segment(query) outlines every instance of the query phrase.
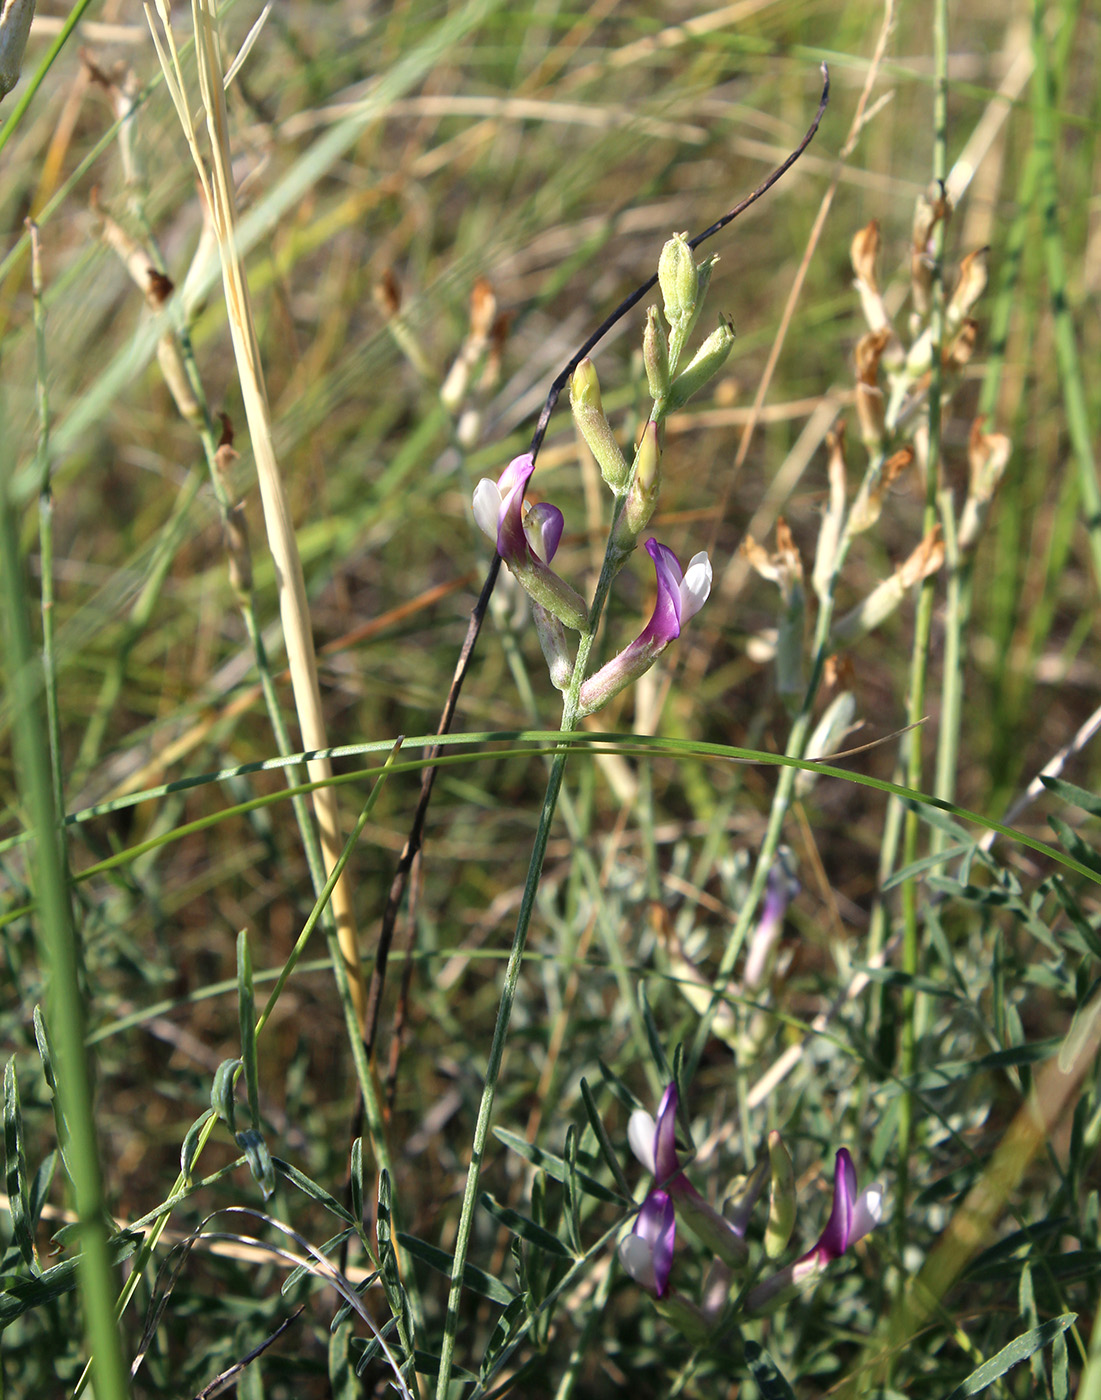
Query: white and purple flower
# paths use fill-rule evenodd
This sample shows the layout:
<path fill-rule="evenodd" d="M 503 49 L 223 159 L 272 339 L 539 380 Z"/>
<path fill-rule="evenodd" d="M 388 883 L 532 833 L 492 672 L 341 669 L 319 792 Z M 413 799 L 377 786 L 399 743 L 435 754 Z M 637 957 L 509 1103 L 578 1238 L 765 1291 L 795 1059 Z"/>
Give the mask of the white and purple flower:
<path fill-rule="evenodd" d="M 697 613 L 709 596 L 712 582 L 712 567 L 706 552 L 696 553 L 683 573 L 674 551 L 652 538 L 644 545 L 655 566 L 657 582 L 657 598 L 652 616 L 639 636 L 603 667 L 585 681 L 580 693 L 580 715 L 587 715 L 601 708 L 618 693 L 648 670 L 662 651 L 679 636 L 685 623 Z"/>
<path fill-rule="evenodd" d="M 674 1137 L 679 1094 L 674 1083 L 669 1085 L 662 1096 L 656 1120 L 642 1109 L 633 1112 L 628 1124 L 628 1141 L 636 1157 L 653 1176 L 655 1184 L 647 1194 L 630 1234 L 621 1241 L 618 1255 L 625 1270 L 635 1281 L 661 1298 L 666 1291 L 672 1266 L 676 1234 L 675 1207 L 679 1208 L 693 1231 L 727 1264 L 744 1264 L 747 1250 L 742 1238 L 750 1209 L 764 1183 L 765 1175 L 760 1175 L 740 1204 L 738 1223 L 732 1223 L 709 1205 L 691 1184 L 681 1168 Z"/>
<path fill-rule="evenodd" d="M 560 542 L 564 524 L 562 511 L 547 502 L 532 507 L 524 501 L 524 491 L 534 470 L 533 454 L 527 453 L 512 459 L 496 482 L 484 477 L 478 484 L 473 495 L 473 511 L 477 524 L 494 543 L 500 556 L 535 602 L 575 631 L 583 631 L 588 623 L 588 610 L 584 600 L 549 567 Z"/>
<path fill-rule="evenodd" d="M 842 1147 L 836 1154 L 834 1195 L 830 1217 L 819 1239 L 811 1249 L 780 1271 L 751 1290 L 745 1301 L 746 1310 L 752 1311 L 765 1305 L 790 1286 L 803 1284 L 815 1278 L 829 1263 L 843 1255 L 851 1246 L 871 1232 L 882 1220 L 884 1190 L 876 1183 L 858 1192 L 856 1169 L 848 1149 Z"/>

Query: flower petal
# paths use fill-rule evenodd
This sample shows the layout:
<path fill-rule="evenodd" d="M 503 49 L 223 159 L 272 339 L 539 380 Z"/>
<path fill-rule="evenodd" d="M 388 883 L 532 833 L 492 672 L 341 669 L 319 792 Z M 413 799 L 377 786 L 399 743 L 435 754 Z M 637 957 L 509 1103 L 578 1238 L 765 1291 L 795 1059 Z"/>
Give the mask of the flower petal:
<path fill-rule="evenodd" d="M 824 1262 L 837 1258 L 845 1252 L 853 1236 L 853 1215 L 857 1195 L 855 1167 L 850 1154 L 846 1148 L 841 1148 L 836 1155 L 834 1197 L 830 1218 L 814 1250 Z"/>
<path fill-rule="evenodd" d="M 501 496 L 497 484 L 488 478 L 482 478 L 476 487 L 473 496 L 473 512 L 477 524 L 490 539 L 496 542 L 498 527 L 498 517 L 501 505 Z"/>
<path fill-rule="evenodd" d="M 850 1245 L 863 1238 L 875 1228 L 882 1221 L 884 1202 L 884 1190 L 876 1184 L 866 1188 L 857 1199 L 854 1206 L 851 1230 L 849 1241 Z"/>
<path fill-rule="evenodd" d="M 669 1185 L 679 1172 L 680 1166 L 675 1143 L 676 1116 L 678 1107 L 678 1093 L 675 1084 L 671 1083 L 665 1090 L 659 1108 L 653 1144 L 655 1179 L 663 1186 Z"/>
<path fill-rule="evenodd" d="M 638 1235 L 632 1232 L 619 1242 L 618 1251 L 620 1262 L 625 1271 L 636 1283 L 652 1292 L 657 1293 L 657 1285 L 652 1248 Z"/>
<path fill-rule="evenodd" d="M 523 527 L 523 492 L 534 469 L 532 454 L 528 453 L 512 459 L 496 483 L 502 500 L 497 519 L 497 549 L 502 559 L 509 562 L 526 558 L 529 547 Z"/>
<path fill-rule="evenodd" d="M 562 511 L 552 504 L 544 502 L 531 506 L 524 515 L 523 520 L 525 534 L 529 544 L 540 560 L 545 564 L 549 564 L 556 553 L 564 527 L 564 519 Z"/>
<path fill-rule="evenodd" d="M 652 1175 L 656 1175 L 655 1144 L 657 1129 L 654 1117 L 642 1110 L 637 1110 L 631 1114 L 628 1124 L 628 1142 L 635 1156 Z"/>
<path fill-rule="evenodd" d="M 676 556 L 672 550 L 652 538 L 644 545 L 655 566 L 658 593 L 652 617 L 638 639 L 640 643 L 649 643 L 660 649 L 680 635 L 681 625 L 681 587 L 683 576 Z"/>
<path fill-rule="evenodd" d="M 676 1229 L 673 1201 L 667 1191 L 653 1190 L 648 1195 L 640 1211 L 633 1234 L 647 1242 L 651 1251 L 655 1291 L 659 1297 L 665 1293 L 671 1270 L 675 1243 Z"/>
<path fill-rule="evenodd" d="M 702 551 L 693 556 L 685 573 L 679 589 L 681 603 L 680 614 L 681 626 L 697 613 L 706 601 L 711 590 L 713 575 L 712 567 L 707 553 Z"/>

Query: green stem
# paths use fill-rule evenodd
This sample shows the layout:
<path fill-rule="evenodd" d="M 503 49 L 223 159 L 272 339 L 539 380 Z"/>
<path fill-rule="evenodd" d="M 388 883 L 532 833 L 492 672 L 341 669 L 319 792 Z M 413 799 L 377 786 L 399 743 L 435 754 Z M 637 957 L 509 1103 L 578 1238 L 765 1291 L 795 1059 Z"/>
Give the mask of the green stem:
<path fill-rule="evenodd" d="M 1067 432 L 1074 452 L 1095 584 L 1101 584 L 1101 494 L 1093 452 L 1088 412 L 1073 318 L 1071 312 L 1062 236 L 1059 225 L 1059 191 L 1055 152 L 1053 97 L 1050 58 L 1050 41 L 1044 31 L 1045 6 L 1042 0 L 1035 0 L 1033 12 L 1033 53 L 1035 65 L 1032 82 L 1034 147 L 1039 163 L 1037 192 L 1042 220 L 1042 238 L 1054 326 L 1056 356 L 1062 388 Z M 1073 31 L 1077 5 L 1070 5 L 1062 23 Z"/>
<path fill-rule="evenodd" d="M 73 924 L 47 745 L 40 712 L 41 672 L 34 655 L 15 520 L 6 472 L 0 486 L 0 579 L 6 635 L 6 671 L 12 700 L 20 786 L 35 833 L 34 859 L 38 898 L 37 932 L 43 962 L 49 969 L 50 1028 L 57 1046 L 57 1088 L 68 1129 L 74 1200 L 80 1228 L 80 1267 L 86 1347 L 96 1358 L 96 1387 L 99 1400 L 120 1400 L 129 1394 L 129 1382 L 112 1303 L 115 1292 L 104 1215 L 104 1189 L 94 1123 L 90 1053 L 84 1043 L 84 1008 L 79 987 L 79 951 Z"/>
<path fill-rule="evenodd" d="M 946 216 L 934 224 L 932 254 L 931 361 L 928 400 L 928 442 L 926 456 L 926 496 L 923 517 L 923 538 L 927 538 L 936 526 L 942 428 L 942 386 L 944 335 L 943 260 Z M 926 577 L 919 594 L 909 683 L 908 722 L 912 726 L 907 741 L 907 786 L 920 792 L 923 775 L 923 725 L 936 576 Z M 947 174 L 947 80 L 948 28 L 947 0 L 937 0 L 934 10 L 934 105 L 933 177 L 939 199 Z M 915 1099 L 908 1089 L 900 1100 L 898 1139 L 899 1162 L 896 1183 L 896 1247 L 901 1257 L 906 1242 L 909 1159 L 913 1141 Z M 902 971 L 911 979 L 917 976 L 919 965 L 918 881 L 912 877 L 904 882 L 901 892 L 903 927 Z M 919 1003 L 911 983 L 902 991 L 900 1075 L 908 1083 L 916 1069 Z M 903 863 L 910 866 L 917 858 L 921 823 L 917 811 L 908 809 L 903 824 Z"/>

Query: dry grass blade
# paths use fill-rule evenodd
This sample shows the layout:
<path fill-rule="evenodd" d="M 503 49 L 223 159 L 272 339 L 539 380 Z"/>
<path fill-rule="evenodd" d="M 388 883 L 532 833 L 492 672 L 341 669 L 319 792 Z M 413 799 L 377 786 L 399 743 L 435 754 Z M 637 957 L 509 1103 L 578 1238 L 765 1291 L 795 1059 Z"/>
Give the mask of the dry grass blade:
<path fill-rule="evenodd" d="M 164 41 L 157 34 L 150 8 L 146 7 L 159 58 L 204 189 L 217 236 L 230 331 L 261 494 L 267 537 L 278 581 L 282 625 L 303 746 L 307 751 L 323 750 L 327 743 L 303 573 L 288 502 L 273 445 L 271 418 L 248 286 L 237 239 L 237 212 L 224 89 L 225 80 L 215 12 L 210 0 L 193 0 L 192 12 L 200 87 L 210 142 L 210 165 L 208 170 L 191 121 L 184 81 L 166 7 L 157 0 Z M 357 1012 L 362 1025 L 365 1003 L 349 879 L 343 874 L 333 891 L 332 906 Z M 342 850 L 337 799 L 331 788 L 322 786 L 313 795 L 326 871 L 331 872 Z M 306 765 L 312 781 L 323 782 L 333 774 L 328 758 L 314 758 Z"/>

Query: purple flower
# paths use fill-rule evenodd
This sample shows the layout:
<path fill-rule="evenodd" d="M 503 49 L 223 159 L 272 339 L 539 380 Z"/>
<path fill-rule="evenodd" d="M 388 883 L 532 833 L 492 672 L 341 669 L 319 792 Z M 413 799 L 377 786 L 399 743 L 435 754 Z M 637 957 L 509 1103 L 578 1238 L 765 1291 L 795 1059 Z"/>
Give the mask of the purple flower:
<path fill-rule="evenodd" d="M 584 630 L 588 623 L 588 611 L 583 599 L 548 567 L 559 545 L 563 528 L 563 513 L 555 506 L 545 503 L 532 507 L 524 502 L 524 490 L 534 470 L 534 460 L 530 452 L 512 459 L 496 482 L 486 478 L 479 482 L 473 497 L 473 511 L 477 524 L 496 544 L 497 552 L 532 598 L 562 622 L 578 631 Z"/>
<path fill-rule="evenodd" d="M 639 1212 L 632 1232 L 620 1242 L 619 1255 L 623 1268 L 637 1283 L 661 1297 L 665 1294 L 672 1266 L 676 1230 L 673 1200 L 668 1192 L 655 1188 L 649 1192 Z"/>
<path fill-rule="evenodd" d="M 767 877 L 766 893 L 760 920 L 750 940 L 742 980 L 743 990 L 754 991 L 763 980 L 769 956 L 780 934 L 788 904 L 800 891 L 799 883 L 791 873 L 782 852 L 772 866 Z"/>
<path fill-rule="evenodd" d="M 858 1193 L 856 1171 L 849 1149 L 841 1148 L 836 1154 L 834 1197 L 830 1216 L 826 1226 L 815 1245 L 791 1264 L 752 1289 L 745 1300 L 746 1309 L 751 1311 L 768 1303 L 786 1288 L 812 1280 L 831 1262 L 843 1255 L 850 1246 L 865 1236 L 880 1223 L 883 1211 L 883 1189 L 875 1184 Z"/>
<path fill-rule="evenodd" d="M 657 578 L 657 598 L 652 616 L 640 635 L 621 652 L 585 682 L 580 694 L 580 715 L 587 715 L 600 708 L 629 684 L 647 671 L 667 645 L 680 635 L 682 627 L 702 606 L 709 596 L 712 580 L 712 567 L 705 551 L 693 556 L 686 571 L 682 572 L 676 556 L 672 550 L 652 538 L 644 545 L 654 564 Z"/>
<path fill-rule="evenodd" d="M 815 1246 L 794 1263 L 798 1281 L 799 1270 L 807 1271 L 806 1266 L 822 1267 L 845 1253 L 849 1246 L 867 1235 L 879 1222 L 882 1216 L 883 1190 L 875 1184 L 858 1194 L 856 1170 L 849 1149 L 841 1148 L 836 1155 L 834 1196 L 830 1219 Z"/>
<path fill-rule="evenodd" d="M 681 1209 L 693 1230 L 725 1263 L 744 1263 L 746 1248 L 741 1238 L 752 1200 L 748 1201 L 738 1228 L 710 1206 L 689 1182 L 680 1165 L 674 1136 L 679 1094 L 674 1083 L 669 1085 L 662 1096 L 656 1120 L 643 1110 L 633 1112 L 628 1124 L 628 1141 L 636 1157 L 652 1174 L 656 1183 L 645 1198 L 631 1233 L 619 1244 L 619 1256 L 624 1269 L 637 1282 L 663 1297 L 671 1270 L 676 1234 L 674 1201 Z M 755 1200 L 764 1181 L 763 1176 L 751 1199 Z"/>

